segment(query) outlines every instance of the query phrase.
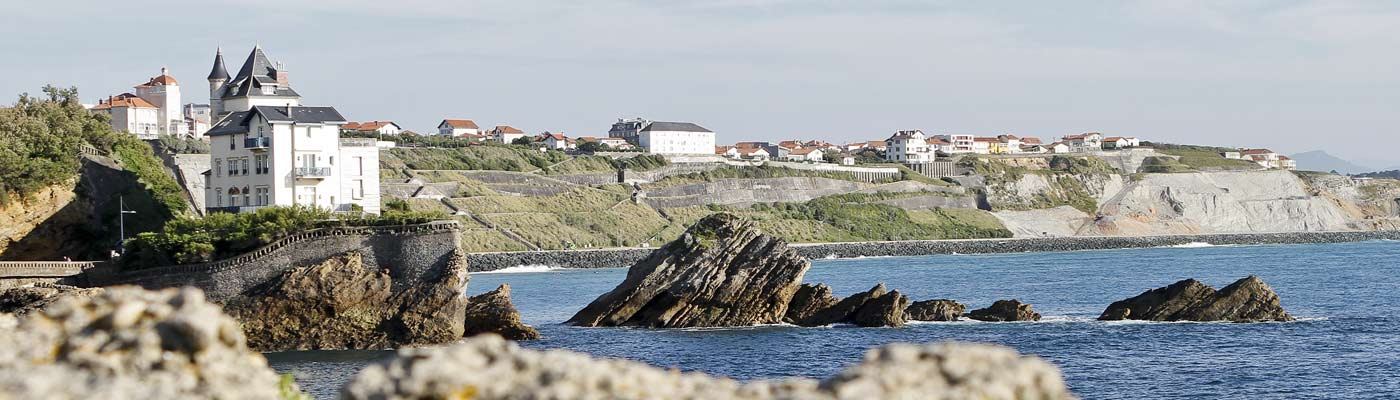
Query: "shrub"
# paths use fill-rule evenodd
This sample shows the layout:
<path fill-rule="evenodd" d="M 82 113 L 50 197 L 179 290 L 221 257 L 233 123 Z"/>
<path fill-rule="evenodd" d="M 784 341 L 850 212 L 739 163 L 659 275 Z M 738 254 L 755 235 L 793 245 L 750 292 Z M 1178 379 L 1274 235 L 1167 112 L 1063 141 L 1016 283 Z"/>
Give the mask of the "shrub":
<path fill-rule="evenodd" d="M 80 165 L 78 155 L 80 146 L 85 143 L 101 150 L 109 150 L 119 135 L 111 129 L 105 115 L 90 113 L 80 105 L 77 89 L 73 88 L 61 89 L 46 85 L 43 90 L 47 98 L 36 98 L 22 93 L 13 107 L 0 108 L 0 205 L 8 204 L 13 194 L 24 198 L 45 187 L 65 181 L 76 174 Z"/>
<path fill-rule="evenodd" d="M 210 151 L 210 146 L 208 142 L 204 140 L 184 136 L 164 135 L 160 135 L 156 143 L 161 151 L 170 154 L 208 154 Z"/>
<path fill-rule="evenodd" d="M 123 168 L 136 174 L 140 181 L 162 207 L 166 218 L 184 214 L 188 209 L 188 204 L 185 199 L 183 190 L 170 174 L 166 172 L 163 162 L 155 156 L 150 145 L 130 135 L 120 135 L 113 147 L 115 155 L 123 162 Z"/>

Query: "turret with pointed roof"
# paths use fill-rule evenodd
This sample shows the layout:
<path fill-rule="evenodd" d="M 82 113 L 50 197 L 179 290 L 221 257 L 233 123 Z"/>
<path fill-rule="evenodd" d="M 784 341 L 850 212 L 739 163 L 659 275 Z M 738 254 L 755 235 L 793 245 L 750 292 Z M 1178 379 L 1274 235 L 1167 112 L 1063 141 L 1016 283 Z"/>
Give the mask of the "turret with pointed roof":
<path fill-rule="evenodd" d="M 221 51 L 217 54 L 214 67 L 210 74 L 211 92 L 211 105 L 216 108 L 212 111 L 217 115 L 240 111 L 245 111 L 255 106 L 263 105 L 276 106 L 300 106 L 300 95 L 289 87 L 287 70 L 284 65 L 270 61 L 261 47 L 257 44 L 236 74 L 230 78 L 224 66 Z M 215 87 L 216 80 L 221 82 Z"/>

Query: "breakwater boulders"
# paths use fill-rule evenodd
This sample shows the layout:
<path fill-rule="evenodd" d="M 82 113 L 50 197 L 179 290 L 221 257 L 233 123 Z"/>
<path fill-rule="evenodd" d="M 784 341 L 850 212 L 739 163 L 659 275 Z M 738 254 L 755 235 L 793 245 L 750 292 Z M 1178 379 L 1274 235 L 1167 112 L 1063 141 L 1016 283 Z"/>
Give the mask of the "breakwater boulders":
<path fill-rule="evenodd" d="M 564 350 L 528 350 L 494 336 L 481 336 L 443 349 L 401 349 L 395 358 L 365 368 L 342 390 L 342 398 L 350 400 L 448 399 L 463 398 L 486 400 L 515 399 L 737 399 L 754 400 L 787 399 L 833 400 L 858 399 L 1073 399 L 1056 367 L 1036 357 L 1023 356 L 1010 349 L 990 345 L 951 343 L 925 345 L 893 344 L 869 351 L 862 362 L 822 382 L 800 378 L 743 382 L 697 373 L 681 373 L 626 360 L 600 359 Z"/>
<path fill-rule="evenodd" d="M 611 291 L 599 297 L 571 318 L 567 323 L 582 326 L 636 326 L 657 328 L 710 327 L 744 326 L 780 323 L 811 262 L 792 251 L 781 239 L 761 233 L 751 222 L 726 212 L 705 217 L 689 228 L 683 235 L 632 266 L 623 282 Z"/>
<path fill-rule="evenodd" d="M 1149 290 L 1137 296 L 1113 303 L 1100 315 L 1099 320 L 1200 321 L 1258 322 L 1273 321 L 1294 321 L 1293 317 L 1282 308 L 1279 297 L 1264 281 L 1256 276 L 1249 276 L 1217 290 L 1194 279 L 1183 280 L 1165 287 Z"/>
<path fill-rule="evenodd" d="M 147 291 L 132 287 L 115 287 L 87 298 L 68 297 L 22 319 L 15 328 L 0 330 L 0 376 L 0 397 L 28 399 L 172 399 L 180 398 L 279 399 L 280 377 L 269 367 L 262 355 L 249 349 L 237 322 L 223 313 L 218 305 L 207 302 L 199 290 L 190 288 Z"/>
<path fill-rule="evenodd" d="M 932 300 L 918 301 L 911 304 L 906 308 L 907 319 L 917 321 L 945 322 L 958 321 L 966 310 L 965 306 L 953 300 L 942 299 Z"/>
<path fill-rule="evenodd" d="M 971 311 L 967 314 L 968 318 L 980 321 L 989 322 L 1007 322 L 1030 321 L 1040 321 L 1041 315 L 1034 311 L 1031 305 L 1023 303 L 1018 300 L 1013 299 L 1011 300 L 997 300 L 989 307 Z"/>

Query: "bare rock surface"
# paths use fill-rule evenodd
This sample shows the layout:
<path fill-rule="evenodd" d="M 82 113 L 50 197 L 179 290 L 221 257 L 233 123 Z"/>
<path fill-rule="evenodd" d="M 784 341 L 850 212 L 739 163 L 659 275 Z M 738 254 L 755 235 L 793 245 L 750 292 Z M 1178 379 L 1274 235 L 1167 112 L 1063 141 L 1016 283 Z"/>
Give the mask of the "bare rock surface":
<path fill-rule="evenodd" d="M 1099 316 L 1100 320 L 1195 321 L 1263 322 L 1268 321 L 1294 321 L 1293 317 L 1282 308 L 1279 297 L 1264 281 L 1256 276 L 1250 276 L 1239 280 L 1217 291 L 1209 286 L 1193 279 L 1180 281 L 1166 287 L 1150 290 L 1134 297 L 1113 303 Z"/>
<path fill-rule="evenodd" d="M 890 345 L 868 352 L 863 362 L 823 382 L 798 378 L 743 383 L 698 373 L 683 373 L 625 360 L 596 359 L 584 354 L 561 350 L 527 350 L 495 336 L 485 334 L 446 348 L 400 350 L 397 357 L 366 368 L 341 390 L 342 400 L 452 399 L 465 398 L 485 400 L 508 399 L 735 399 L 757 400 L 796 399 L 826 400 L 867 399 L 1073 399 L 1056 367 L 1038 358 L 1018 355 L 1014 350 L 990 345 L 950 343 L 927 345 Z"/>
<path fill-rule="evenodd" d="M 387 269 L 367 268 L 359 252 L 351 252 L 314 265 L 292 269 L 277 280 L 243 294 L 225 304 L 228 312 L 242 322 L 251 346 L 261 351 L 276 351 L 322 349 L 379 349 L 403 346 L 447 343 L 461 338 L 464 332 L 464 314 L 467 303 L 465 293 L 468 276 L 464 259 L 457 256 L 437 278 L 426 283 L 397 290 Z"/>
<path fill-rule="evenodd" d="M 503 284 L 496 289 L 470 298 L 465 313 L 465 336 L 472 336 L 487 333 L 494 333 L 511 340 L 533 340 L 541 338 L 539 332 L 534 328 L 522 323 L 520 314 L 510 299 L 511 287 L 507 284 Z"/>
<path fill-rule="evenodd" d="M 920 321 L 935 321 L 939 322 L 958 321 L 960 317 L 964 314 L 966 307 L 956 301 L 944 299 L 938 299 L 936 300 L 928 300 L 915 302 L 909 305 L 906 311 L 909 320 Z"/>
<path fill-rule="evenodd" d="M 808 327 L 823 326 L 838 323 L 852 323 L 853 316 L 868 302 L 886 295 L 885 285 L 881 282 L 867 291 L 855 294 L 839 300 L 831 306 L 813 313 L 810 317 L 795 321 L 796 325 Z"/>
<path fill-rule="evenodd" d="M 902 327 L 908 320 L 905 312 L 910 300 L 896 289 L 864 303 L 851 317 L 851 322 L 857 326 L 868 327 Z"/>
<path fill-rule="evenodd" d="M 218 305 L 206 302 L 198 289 L 172 289 L 148 291 L 132 287 L 114 287 L 88 298 L 66 297 L 40 312 L 32 313 L 13 328 L 0 330 L 0 372 L 0 397 L 23 399 L 268 399 L 281 398 L 278 375 L 268 367 L 263 355 L 249 349 L 237 322 L 223 313 Z"/>
<path fill-rule="evenodd" d="M 794 323 L 811 317 L 820 311 L 835 305 L 840 300 L 834 296 L 832 290 L 827 284 L 802 284 L 799 288 L 789 304 L 783 322 Z"/>
<path fill-rule="evenodd" d="M 1000 300 L 996 301 L 990 306 L 986 308 L 974 310 L 968 313 L 968 317 L 975 320 L 991 322 L 1040 321 L 1041 315 L 1035 312 L 1030 304 L 1021 303 L 1019 300 L 1011 299 L 1013 300 Z"/>
<path fill-rule="evenodd" d="M 81 288 L 72 286 L 43 283 L 36 283 L 32 285 L 8 289 L 0 291 L 0 313 L 10 313 L 18 317 L 22 317 L 33 312 L 38 311 L 64 298 L 73 297 L 86 299 L 101 293 L 103 288 Z"/>
<path fill-rule="evenodd" d="M 631 267 L 624 281 L 611 291 L 599 297 L 571 318 L 567 323 L 582 326 L 636 326 L 657 328 L 712 327 L 744 326 L 780 323 L 811 262 L 793 250 L 782 240 L 759 232 L 753 223 L 731 214 L 721 213 L 706 217 L 691 227 L 678 239 L 657 250 Z"/>

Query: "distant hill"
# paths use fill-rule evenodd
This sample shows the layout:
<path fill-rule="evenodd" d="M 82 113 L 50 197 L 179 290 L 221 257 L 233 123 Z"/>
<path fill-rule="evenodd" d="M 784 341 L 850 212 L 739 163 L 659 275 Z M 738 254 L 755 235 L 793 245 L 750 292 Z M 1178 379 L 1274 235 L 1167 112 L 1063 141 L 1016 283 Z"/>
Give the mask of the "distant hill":
<path fill-rule="evenodd" d="M 1351 162 L 1332 155 L 1322 150 L 1317 150 L 1289 156 L 1297 162 L 1297 169 L 1311 171 L 1336 171 L 1345 174 L 1351 174 L 1375 171 L 1375 168 L 1361 166 Z"/>
<path fill-rule="evenodd" d="M 1371 172 L 1359 174 L 1355 175 L 1359 177 L 1376 178 L 1383 178 L 1400 179 L 1400 169 L 1395 169 L 1397 170 L 1392 170 L 1375 172 Z"/>

